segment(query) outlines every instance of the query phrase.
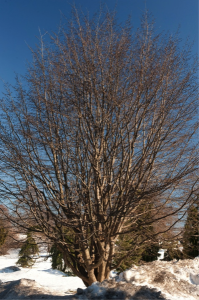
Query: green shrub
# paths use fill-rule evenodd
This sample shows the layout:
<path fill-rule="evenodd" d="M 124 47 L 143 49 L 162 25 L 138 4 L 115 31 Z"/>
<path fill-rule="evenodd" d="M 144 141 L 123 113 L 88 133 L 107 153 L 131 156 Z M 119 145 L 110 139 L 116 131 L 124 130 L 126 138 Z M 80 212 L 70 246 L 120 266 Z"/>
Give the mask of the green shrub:
<path fill-rule="evenodd" d="M 39 249 L 37 244 L 35 240 L 32 236 L 31 231 L 28 231 L 26 240 L 22 246 L 20 251 L 19 254 L 19 259 L 17 262 L 18 265 L 25 268 L 28 268 L 33 266 L 35 262 L 35 260 L 32 256 L 39 253 Z"/>
<path fill-rule="evenodd" d="M 184 231 L 182 245 L 183 243 L 183 253 L 185 258 L 194 258 L 199 255 L 199 207 L 193 205 L 189 208 L 187 218 L 185 225 L 185 229 Z"/>
<path fill-rule="evenodd" d="M 125 255 L 134 248 L 134 251 L 129 254 L 122 262 L 117 270 L 119 272 L 123 271 L 126 269 L 130 268 L 133 264 L 137 265 L 143 262 L 150 262 L 156 260 L 158 256 L 159 246 L 158 240 L 152 239 L 154 233 L 154 229 L 153 225 L 149 224 L 147 226 L 147 220 L 151 220 L 151 211 L 152 205 L 151 204 L 143 206 L 138 209 L 141 216 L 134 225 L 131 226 L 132 232 L 123 235 L 119 235 L 118 239 L 116 243 L 116 247 L 114 263 L 117 264 L 121 257 Z M 128 221 L 127 224 L 132 221 Z M 146 242 L 149 240 L 150 242 Z"/>
<path fill-rule="evenodd" d="M 169 242 L 164 244 L 163 247 L 163 248 L 167 250 L 166 251 L 164 254 L 164 259 L 161 260 L 166 261 L 171 261 L 175 259 L 184 259 L 184 257 L 183 252 L 179 249 L 179 245 L 178 242 L 172 241 Z"/>
<path fill-rule="evenodd" d="M 52 259 L 51 265 L 53 269 L 55 269 L 59 270 L 63 272 L 68 276 L 75 276 L 73 272 L 71 270 L 65 263 L 63 259 L 63 255 L 62 253 L 54 243 L 50 250 L 50 252 Z"/>
<path fill-rule="evenodd" d="M 145 262 L 151 262 L 157 260 L 157 259 L 160 254 L 157 252 L 159 252 L 159 248 L 160 248 L 158 243 L 154 244 L 150 244 L 152 245 L 146 247 L 142 253 L 141 260 Z"/>
<path fill-rule="evenodd" d="M 56 246 L 57 245 L 53 245 L 51 248 L 50 253 L 52 257 L 52 267 L 53 269 L 57 269 L 64 272 L 65 270 L 65 266 L 63 262 L 63 256 L 61 252 L 60 252 Z"/>
<path fill-rule="evenodd" d="M 0 225 L 0 248 L 5 242 L 6 238 L 8 234 L 8 232 L 1 223 Z"/>

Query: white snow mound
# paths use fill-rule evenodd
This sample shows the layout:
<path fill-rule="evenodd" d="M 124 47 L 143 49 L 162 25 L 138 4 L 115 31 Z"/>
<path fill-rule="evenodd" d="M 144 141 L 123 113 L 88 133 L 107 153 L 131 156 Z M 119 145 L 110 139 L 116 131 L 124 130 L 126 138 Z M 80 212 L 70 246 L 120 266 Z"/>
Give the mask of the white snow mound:
<path fill-rule="evenodd" d="M 120 274 L 117 280 L 120 281 L 122 280 L 136 285 L 146 285 L 149 287 L 154 287 L 160 290 L 174 299 L 199 299 L 199 257 L 195 258 L 196 259 L 173 261 L 169 262 L 163 261 L 156 261 L 142 265 L 136 268 L 132 267 L 131 269 L 127 270 Z"/>

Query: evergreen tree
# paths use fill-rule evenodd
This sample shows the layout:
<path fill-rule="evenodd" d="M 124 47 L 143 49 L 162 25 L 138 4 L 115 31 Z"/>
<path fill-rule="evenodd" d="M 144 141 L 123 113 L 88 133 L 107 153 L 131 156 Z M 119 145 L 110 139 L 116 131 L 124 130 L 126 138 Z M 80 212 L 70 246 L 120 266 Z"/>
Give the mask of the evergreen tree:
<path fill-rule="evenodd" d="M 146 220 L 151 218 L 151 209 L 152 205 L 148 205 L 139 208 L 141 217 L 134 226 L 134 232 L 123 235 L 120 235 L 116 243 L 117 247 L 116 248 L 115 262 L 117 263 L 118 260 L 130 250 L 134 248 L 134 251 L 125 259 L 123 261 L 118 269 L 118 271 L 124 270 L 131 267 L 133 263 L 134 264 L 139 264 L 144 261 L 145 262 L 150 262 L 156 260 L 158 256 L 159 246 L 158 240 L 152 239 L 151 238 L 154 234 L 154 230 L 153 225 L 146 225 Z M 140 247 L 136 247 L 137 244 Z M 151 242 L 148 241 L 151 240 Z"/>
<path fill-rule="evenodd" d="M 51 247 L 50 253 L 52 257 L 52 267 L 53 269 L 57 269 L 63 272 L 65 271 L 66 267 L 64 263 L 63 262 L 63 255 L 58 249 L 55 244 Z"/>
<path fill-rule="evenodd" d="M 0 248 L 5 242 L 6 238 L 8 234 L 8 232 L 4 226 L 0 223 Z"/>
<path fill-rule="evenodd" d="M 177 242 L 171 242 L 164 244 L 163 248 L 167 249 L 165 253 L 164 252 L 164 257 L 163 261 L 171 261 L 175 259 L 184 259 L 184 257 L 183 253 L 179 248 L 179 246 Z"/>
<path fill-rule="evenodd" d="M 155 243 L 150 245 L 145 248 L 142 254 L 142 258 L 141 256 L 142 261 L 147 262 L 151 262 L 157 260 L 157 259 L 159 255 L 159 243 L 157 242 Z"/>
<path fill-rule="evenodd" d="M 138 265 L 140 261 L 142 256 L 142 252 L 144 251 L 144 247 L 142 247 L 136 248 L 136 243 L 134 240 L 134 239 L 131 234 L 120 235 L 116 243 L 116 248 L 115 261 L 114 261 L 117 265 L 117 263 L 122 256 L 129 251 L 134 248 L 134 250 L 132 254 L 130 255 L 125 259 L 123 261 L 120 265 L 120 267 L 116 270 L 119 272 L 123 271 L 131 267 L 133 263 L 134 264 Z"/>
<path fill-rule="evenodd" d="M 131 255 L 130 255 L 125 259 L 123 261 L 117 271 L 123 271 L 131 267 L 133 264 L 138 265 L 143 262 L 151 262 L 156 260 L 159 255 L 158 250 L 159 252 L 159 245 L 158 241 L 151 242 L 151 243 L 147 242 L 147 244 L 143 243 L 143 245 L 136 248 L 136 244 L 138 243 L 138 240 L 144 239 L 144 230 L 142 233 L 140 230 L 140 236 L 135 242 L 131 234 L 127 234 L 123 236 L 119 237 L 118 241 L 116 243 L 117 247 L 115 248 L 117 249 L 115 261 L 117 263 L 118 261 L 125 253 L 134 248 L 134 250 Z"/>
<path fill-rule="evenodd" d="M 8 225 L 8 221 L 5 219 L 4 214 L 8 212 L 6 207 L 4 205 L 0 205 L 0 247 L 2 247 L 5 243 L 6 239 L 8 235 L 8 230 L 9 226 Z"/>
<path fill-rule="evenodd" d="M 28 229 L 27 236 L 26 240 L 22 246 L 20 251 L 19 253 L 19 257 L 20 257 L 18 261 L 17 262 L 18 265 L 25 268 L 26 267 L 32 267 L 35 262 L 35 261 L 32 256 L 39 253 L 39 249 L 37 244 L 35 240 L 32 236 L 31 230 L 30 232 Z"/>
<path fill-rule="evenodd" d="M 194 258 L 199 255 L 199 209 L 198 205 L 193 205 L 189 208 L 183 236 L 183 253 L 185 258 Z"/>
<path fill-rule="evenodd" d="M 51 257 L 52 259 L 51 263 L 52 269 L 56 269 L 61 271 L 70 276 L 74 276 L 74 274 L 68 265 L 64 262 L 63 255 L 63 254 L 56 244 L 53 244 L 50 250 Z M 70 231 L 65 230 L 66 234 L 65 241 L 72 241 L 73 239 L 71 235 Z"/>

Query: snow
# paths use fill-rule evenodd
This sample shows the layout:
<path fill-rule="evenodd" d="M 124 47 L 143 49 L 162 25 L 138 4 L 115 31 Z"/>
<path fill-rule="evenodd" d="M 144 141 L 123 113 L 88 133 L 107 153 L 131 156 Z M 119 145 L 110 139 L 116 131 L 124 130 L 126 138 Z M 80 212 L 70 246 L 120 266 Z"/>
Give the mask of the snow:
<path fill-rule="evenodd" d="M 158 252 L 159 255 L 157 259 L 159 260 L 164 259 L 164 255 L 166 251 L 166 249 L 160 249 Z"/>
<path fill-rule="evenodd" d="M 144 286 L 146 285 L 151 288 L 155 288 L 165 294 L 169 299 L 176 300 L 199 299 L 199 257 L 194 258 L 196 259 L 174 261 L 168 262 L 159 260 L 139 266 L 132 266 L 132 268 L 121 273 L 118 277 L 117 281 L 124 281 L 129 282 L 136 285 Z"/>
<path fill-rule="evenodd" d="M 15 266 L 18 259 L 19 248 L 14 250 L 10 250 L 8 255 L 0 256 L 0 281 L 5 282 L 12 281 L 22 279 L 24 278 L 34 280 L 43 287 L 54 293 L 54 294 L 62 296 L 72 292 L 76 291 L 78 287 L 81 288 L 85 288 L 85 286 L 81 279 L 77 277 L 67 276 L 62 272 L 58 270 L 53 270 L 51 267 L 51 259 L 49 258 L 45 261 L 44 259 L 47 253 L 42 253 L 42 257 L 38 259 L 32 268 L 21 268 L 20 266 L 20 271 L 11 272 L 6 272 L 1 269 L 3 269 L 11 266 Z"/>
<path fill-rule="evenodd" d="M 154 299 L 177 300 L 192 300 L 199 299 L 199 257 L 191 260 L 183 260 L 167 262 L 159 260 L 139 266 L 133 265 L 130 269 L 118 274 L 112 270 L 110 278 L 102 283 L 97 282 L 86 288 L 81 279 L 77 277 L 67 276 L 62 272 L 51 268 L 51 261 L 44 249 L 36 261 L 35 265 L 31 268 L 16 268 L 16 263 L 18 259 L 18 255 L 19 249 L 15 250 L 10 250 L 8 254 L 0 257 L 0 291 L 0 295 L 2 292 L 1 286 L 5 290 L 3 299 L 24 299 L 24 297 L 30 297 L 31 291 L 35 295 L 41 295 L 41 293 L 51 295 L 71 297 L 77 292 L 76 298 L 70 299 L 85 299 L 110 299 Z M 12 290 L 5 292 L 8 287 Z"/>

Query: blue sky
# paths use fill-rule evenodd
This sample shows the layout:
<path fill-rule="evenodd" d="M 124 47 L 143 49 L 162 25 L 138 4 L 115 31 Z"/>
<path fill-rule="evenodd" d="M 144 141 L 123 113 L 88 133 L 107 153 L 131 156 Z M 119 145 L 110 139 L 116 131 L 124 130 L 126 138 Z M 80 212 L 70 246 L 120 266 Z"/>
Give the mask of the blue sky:
<path fill-rule="evenodd" d="M 155 26 L 158 31 L 168 31 L 172 33 L 176 31 L 180 24 L 180 36 L 184 41 L 189 36 L 191 41 L 195 41 L 193 48 L 193 53 L 198 53 L 198 18 L 199 14 L 198 9 L 198 0 L 108 0 L 104 1 L 96 0 L 78 0 L 74 1 L 62 0 L 0 0 L 0 79 L 6 82 L 14 83 L 15 74 L 25 74 L 27 61 L 31 61 L 31 54 L 28 45 L 34 48 L 39 34 L 39 27 L 42 33 L 55 31 L 56 33 L 61 20 L 61 11 L 66 17 L 70 17 L 71 4 L 75 3 L 78 9 L 80 5 L 83 11 L 88 11 L 91 15 L 99 9 L 101 3 L 105 3 L 110 10 L 116 8 L 118 20 L 122 22 L 127 18 L 129 14 L 132 16 L 132 23 L 136 29 L 139 25 L 140 18 L 146 7 L 153 15 L 156 23 Z M 0 96 L 3 90 L 3 85 L 0 81 Z"/>

